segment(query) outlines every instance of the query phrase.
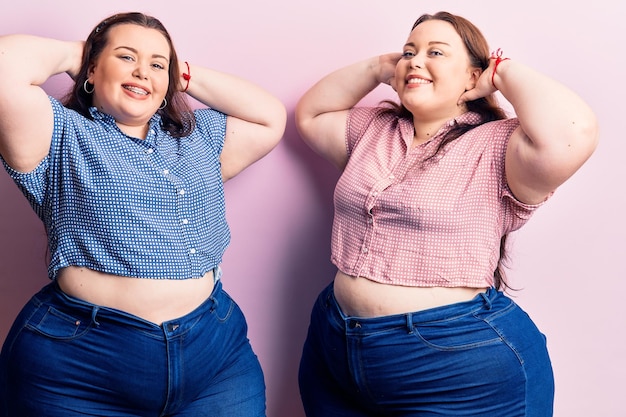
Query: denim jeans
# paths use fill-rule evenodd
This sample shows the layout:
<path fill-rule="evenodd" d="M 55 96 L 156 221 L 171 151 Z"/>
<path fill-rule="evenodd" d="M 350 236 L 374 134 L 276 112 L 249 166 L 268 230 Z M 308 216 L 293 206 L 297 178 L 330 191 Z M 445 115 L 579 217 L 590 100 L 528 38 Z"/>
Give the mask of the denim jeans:
<path fill-rule="evenodd" d="M 341 311 L 334 297 L 332 283 L 319 296 L 314 306 L 300 364 L 299 381 L 302 400 L 308 417 L 425 416 L 543 417 L 552 415 L 554 391 L 553 375 L 545 339 L 525 312 L 503 293 L 490 289 L 469 301 L 412 313 L 375 318 L 346 317 Z"/>
<path fill-rule="evenodd" d="M 145 416 L 163 416 L 258 417 L 265 416 L 265 385 L 262 370 L 247 337 L 247 325 L 240 309 L 222 288 L 221 281 L 217 281 L 212 294 L 202 305 L 186 316 L 157 325 L 121 311 L 96 306 L 65 295 L 53 281 L 31 299 L 18 316 L 4 344 L 0 360 L 0 415 L 4 417 Z"/>

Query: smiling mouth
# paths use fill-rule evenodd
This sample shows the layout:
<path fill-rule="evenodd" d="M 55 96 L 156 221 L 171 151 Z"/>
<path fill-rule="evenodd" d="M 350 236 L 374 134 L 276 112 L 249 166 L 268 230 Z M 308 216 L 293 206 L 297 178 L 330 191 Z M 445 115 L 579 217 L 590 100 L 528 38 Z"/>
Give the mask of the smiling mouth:
<path fill-rule="evenodd" d="M 126 85 L 122 87 L 136 94 L 143 95 L 148 95 L 148 92 L 140 88 L 131 86 L 126 86 Z"/>
<path fill-rule="evenodd" d="M 412 78 L 407 81 L 407 84 L 421 84 L 423 85 L 432 83 L 432 81 L 427 80 L 420 78 Z"/>

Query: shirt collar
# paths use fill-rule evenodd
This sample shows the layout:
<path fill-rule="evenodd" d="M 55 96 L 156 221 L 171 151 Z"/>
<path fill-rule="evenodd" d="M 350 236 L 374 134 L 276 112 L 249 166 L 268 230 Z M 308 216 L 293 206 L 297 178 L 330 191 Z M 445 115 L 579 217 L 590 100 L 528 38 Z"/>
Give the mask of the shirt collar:
<path fill-rule="evenodd" d="M 100 120 L 106 122 L 110 124 L 115 124 L 115 119 L 111 115 L 104 113 L 100 111 L 94 105 L 88 109 L 90 114 L 94 120 Z M 149 119 L 149 125 L 151 128 L 156 124 L 160 123 L 162 117 L 156 113 Z"/>
<path fill-rule="evenodd" d="M 475 126 L 481 124 L 483 117 L 479 114 L 475 112 L 469 111 L 447 121 L 439 130 L 435 136 L 436 137 L 443 135 L 451 130 L 454 126 L 459 125 L 468 125 Z"/>
<path fill-rule="evenodd" d="M 449 120 L 441 127 L 429 142 L 433 142 L 433 139 L 440 138 L 452 129 L 456 125 L 464 124 L 474 126 L 481 124 L 483 122 L 483 118 L 479 113 L 468 111 Z M 412 140 L 414 133 L 414 127 L 412 118 L 405 118 L 400 120 L 401 129 L 403 132 L 403 136 L 408 140 Z"/>

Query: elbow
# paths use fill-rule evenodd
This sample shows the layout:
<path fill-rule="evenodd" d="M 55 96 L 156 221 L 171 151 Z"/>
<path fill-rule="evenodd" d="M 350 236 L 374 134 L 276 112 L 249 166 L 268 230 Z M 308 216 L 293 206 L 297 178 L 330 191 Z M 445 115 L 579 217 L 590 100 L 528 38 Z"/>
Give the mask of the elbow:
<path fill-rule="evenodd" d="M 286 129 L 287 117 L 287 111 L 285 106 L 281 101 L 276 111 L 275 123 L 273 128 L 275 133 L 275 144 L 277 145 L 283 137 Z"/>
<path fill-rule="evenodd" d="M 575 142 L 583 149 L 586 154 L 586 158 L 590 157 L 597 147 L 599 142 L 599 126 L 597 118 L 592 112 L 585 120 L 581 120 L 571 122 L 575 128 Z"/>
<path fill-rule="evenodd" d="M 303 128 L 309 118 L 307 117 L 307 113 L 304 109 L 301 101 L 296 104 L 294 111 L 294 118 L 295 126 L 299 134 L 302 136 Z"/>
<path fill-rule="evenodd" d="M 315 149 L 317 144 L 312 140 L 316 137 L 312 133 L 314 129 L 313 127 L 313 123 L 315 119 L 315 115 L 310 112 L 307 107 L 303 105 L 301 100 L 296 106 L 294 113 L 294 119 L 296 130 L 301 139 L 309 146 Z"/>
<path fill-rule="evenodd" d="M 287 111 L 285 106 L 281 101 L 277 101 L 273 107 L 265 125 L 269 132 L 268 137 L 271 146 L 270 149 L 278 145 L 278 144 L 283 137 L 285 132 L 287 120 Z"/>

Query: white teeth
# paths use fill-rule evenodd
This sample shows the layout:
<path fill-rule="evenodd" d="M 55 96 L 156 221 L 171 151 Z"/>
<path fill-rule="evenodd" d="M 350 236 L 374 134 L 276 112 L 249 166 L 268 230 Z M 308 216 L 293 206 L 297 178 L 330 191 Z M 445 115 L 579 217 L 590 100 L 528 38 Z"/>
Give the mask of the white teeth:
<path fill-rule="evenodd" d="M 128 86 L 124 86 L 124 88 L 137 94 L 145 95 L 149 94 L 144 90 L 136 87 Z"/>
<path fill-rule="evenodd" d="M 408 84 L 427 84 L 432 83 L 429 81 L 424 79 L 418 78 L 412 78 L 408 80 Z"/>

